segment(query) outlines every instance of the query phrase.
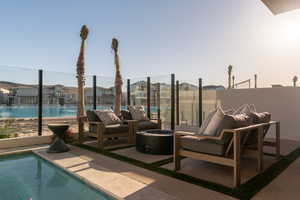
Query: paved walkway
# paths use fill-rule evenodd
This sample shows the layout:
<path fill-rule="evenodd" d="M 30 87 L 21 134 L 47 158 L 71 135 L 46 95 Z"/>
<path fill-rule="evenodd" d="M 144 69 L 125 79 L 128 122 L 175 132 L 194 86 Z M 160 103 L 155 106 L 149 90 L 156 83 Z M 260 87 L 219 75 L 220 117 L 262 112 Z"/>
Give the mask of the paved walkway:
<path fill-rule="evenodd" d="M 212 200 L 234 199 L 232 197 L 194 185 L 169 177 L 141 168 L 92 152 L 73 146 L 71 151 L 67 153 L 57 154 L 48 154 L 44 151 L 37 151 L 40 155 L 52 162 L 75 174 L 85 181 L 89 182 L 102 190 L 110 192 L 118 197 L 130 200 L 171 200 L 180 199 L 197 200 L 201 199 Z"/>
<path fill-rule="evenodd" d="M 260 191 L 253 199 L 254 200 L 284 200 L 282 199 L 291 200 L 296 200 L 300 199 L 300 187 L 299 189 L 300 183 L 300 158 L 299 158 L 294 162 L 281 174 L 271 183 Z"/>

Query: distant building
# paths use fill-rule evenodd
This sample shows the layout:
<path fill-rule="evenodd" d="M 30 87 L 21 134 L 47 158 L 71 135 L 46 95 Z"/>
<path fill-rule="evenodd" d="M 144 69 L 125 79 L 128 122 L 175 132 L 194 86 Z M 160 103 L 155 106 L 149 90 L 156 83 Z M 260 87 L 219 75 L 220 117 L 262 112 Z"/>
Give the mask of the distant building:
<path fill-rule="evenodd" d="M 8 97 L 10 92 L 9 91 L 9 90 L 2 88 L 0 88 L 0 104 L 7 104 L 8 102 Z"/>
<path fill-rule="evenodd" d="M 13 104 L 18 104 L 16 105 L 23 104 L 37 104 L 38 102 L 38 88 L 36 87 L 27 87 L 21 86 L 23 87 L 16 87 L 11 89 L 11 95 L 13 99 Z M 56 86 L 44 86 L 43 89 L 43 104 L 64 104 L 64 94 L 62 90 L 64 86 L 58 85 L 54 85 Z"/>
<path fill-rule="evenodd" d="M 96 89 L 96 94 L 97 104 L 108 105 L 112 105 L 114 104 L 115 90 L 113 87 L 108 88 L 98 87 Z M 93 88 L 86 88 L 85 91 L 85 103 L 88 104 L 93 104 Z"/>

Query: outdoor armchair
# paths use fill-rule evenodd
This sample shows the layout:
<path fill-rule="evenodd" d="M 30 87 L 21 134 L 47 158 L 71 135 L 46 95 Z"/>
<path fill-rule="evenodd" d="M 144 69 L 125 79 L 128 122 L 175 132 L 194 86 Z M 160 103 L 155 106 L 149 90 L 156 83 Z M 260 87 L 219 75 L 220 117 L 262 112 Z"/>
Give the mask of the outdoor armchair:
<path fill-rule="evenodd" d="M 258 135 L 257 140 L 257 148 L 249 151 L 251 155 L 255 155 L 257 160 L 258 171 L 261 172 L 263 168 L 263 142 L 264 128 L 273 124 L 276 124 L 276 135 L 280 135 L 280 130 L 279 122 L 272 122 L 257 124 L 235 129 L 223 129 L 219 136 L 208 136 L 197 134 L 192 134 L 188 132 L 180 131 L 175 131 L 174 142 L 174 152 L 173 159 L 174 157 L 175 170 L 180 170 L 180 157 L 187 157 L 232 167 L 234 172 L 233 178 L 234 186 L 239 186 L 241 182 L 240 167 L 240 161 L 242 153 L 249 153 L 245 151 L 244 144 L 246 141 L 247 135 L 253 133 L 252 129 L 253 130 L 257 130 Z"/>
<path fill-rule="evenodd" d="M 126 137 L 129 144 L 133 144 L 134 142 L 134 137 L 137 124 L 138 123 L 134 120 L 126 120 L 126 123 L 123 122 L 109 125 L 105 125 L 99 118 L 96 113 L 92 110 L 89 110 L 85 113 L 87 113 L 87 117 L 89 126 L 89 130 L 88 135 L 97 138 L 97 141 L 99 148 L 104 148 L 104 141 L 109 138 L 113 138 Z"/>
<path fill-rule="evenodd" d="M 150 119 L 146 120 L 141 120 L 137 121 L 137 130 L 140 131 L 154 129 L 161 129 L 161 119 Z M 122 119 L 125 120 L 133 120 L 131 113 L 127 110 L 122 110 L 121 113 Z"/>

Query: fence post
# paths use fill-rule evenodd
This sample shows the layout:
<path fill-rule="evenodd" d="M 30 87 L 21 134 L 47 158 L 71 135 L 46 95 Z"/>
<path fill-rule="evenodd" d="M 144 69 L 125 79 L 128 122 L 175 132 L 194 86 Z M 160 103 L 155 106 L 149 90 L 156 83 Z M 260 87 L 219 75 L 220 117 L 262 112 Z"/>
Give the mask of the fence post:
<path fill-rule="evenodd" d="M 171 74 L 171 130 L 173 130 L 174 132 L 175 128 L 175 74 Z"/>
<path fill-rule="evenodd" d="M 179 82 L 177 79 L 176 84 L 176 125 L 179 125 Z"/>
<path fill-rule="evenodd" d="M 150 97 L 151 91 L 150 92 L 151 88 L 151 84 L 150 77 L 147 77 L 147 115 L 150 120 L 151 116 L 151 109 L 150 111 L 151 103 L 151 95 Z"/>
<path fill-rule="evenodd" d="M 41 136 L 42 134 L 42 118 L 43 102 L 43 70 L 40 69 L 38 72 L 39 79 L 38 92 L 38 135 Z"/>
<path fill-rule="evenodd" d="M 160 109 L 160 83 L 157 83 L 157 118 L 160 119 L 161 119 L 160 114 L 161 110 Z"/>
<path fill-rule="evenodd" d="M 202 85 L 202 80 L 203 79 L 199 78 L 199 127 L 201 127 L 203 119 L 203 106 L 202 108 L 203 104 L 203 99 L 202 90 L 203 92 L 202 88 L 203 90 Z"/>
<path fill-rule="evenodd" d="M 97 108 L 97 78 L 95 74 L 93 77 L 93 109 L 96 110 Z"/>
<path fill-rule="evenodd" d="M 130 92 L 130 79 L 127 79 L 127 105 L 131 105 L 130 98 L 131 93 Z"/>

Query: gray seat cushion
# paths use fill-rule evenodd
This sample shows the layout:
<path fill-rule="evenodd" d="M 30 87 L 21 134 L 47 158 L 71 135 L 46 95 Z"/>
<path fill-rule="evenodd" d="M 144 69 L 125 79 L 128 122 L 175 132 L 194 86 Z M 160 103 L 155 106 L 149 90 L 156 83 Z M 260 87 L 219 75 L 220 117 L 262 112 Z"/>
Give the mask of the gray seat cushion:
<path fill-rule="evenodd" d="M 219 140 L 207 139 L 200 139 L 196 136 L 184 136 L 180 138 L 181 142 L 181 146 L 185 149 L 196 152 L 216 155 L 220 156 L 224 156 L 228 146 L 233 136 L 231 133 L 224 133 L 223 137 Z M 220 122 L 220 124 L 217 129 L 218 135 L 224 130 L 222 129 L 233 129 L 248 126 L 252 123 L 250 119 L 247 115 L 243 114 L 238 114 L 240 115 L 224 115 L 223 119 Z M 240 139 L 243 140 L 243 138 Z"/>
<path fill-rule="evenodd" d="M 129 128 L 128 125 L 124 124 L 115 124 L 111 125 L 107 125 L 105 128 L 106 132 L 105 130 L 105 134 L 112 134 L 121 133 L 128 132 Z"/>
<path fill-rule="evenodd" d="M 184 149 L 189 150 L 195 152 L 210 154 L 221 156 L 223 156 L 226 150 L 225 147 L 224 143 L 225 141 L 220 140 L 222 141 L 207 139 L 200 139 L 195 136 L 184 136 L 180 138 L 181 146 Z"/>
<path fill-rule="evenodd" d="M 103 134 L 112 134 L 128 132 L 129 130 L 129 128 L 127 124 L 115 124 L 111 125 L 106 125 L 105 127 L 106 132 Z M 90 132 L 92 133 L 96 133 L 97 127 L 95 124 L 90 124 L 89 129 Z"/>
<path fill-rule="evenodd" d="M 138 130 L 142 130 L 155 129 L 159 129 L 159 127 L 158 123 L 157 123 L 150 121 L 146 120 L 148 121 L 139 121 L 138 124 Z"/>

